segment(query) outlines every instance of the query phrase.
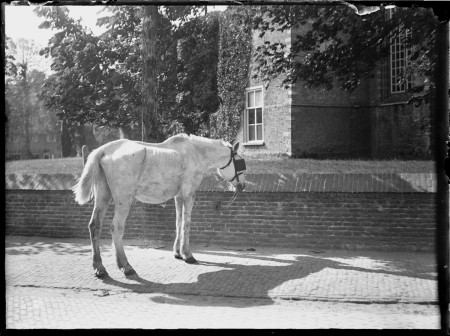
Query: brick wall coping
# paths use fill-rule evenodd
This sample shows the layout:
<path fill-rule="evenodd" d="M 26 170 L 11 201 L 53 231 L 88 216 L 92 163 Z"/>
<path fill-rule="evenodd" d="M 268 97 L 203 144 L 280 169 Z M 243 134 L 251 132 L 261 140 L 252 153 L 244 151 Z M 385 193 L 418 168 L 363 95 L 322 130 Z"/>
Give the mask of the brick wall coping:
<path fill-rule="evenodd" d="M 437 177 L 435 173 L 393 173 L 377 174 L 373 173 L 365 174 L 293 174 L 246 174 L 246 192 L 325 192 L 350 193 L 435 193 L 437 188 Z M 6 174 L 5 179 L 5 190 L 70 190 L 78 178 L 80 174 Z M 210 175 L 205 177 L 198 191 L 219 192 L 231 191 L 228 184 L 216 175 Z"/>

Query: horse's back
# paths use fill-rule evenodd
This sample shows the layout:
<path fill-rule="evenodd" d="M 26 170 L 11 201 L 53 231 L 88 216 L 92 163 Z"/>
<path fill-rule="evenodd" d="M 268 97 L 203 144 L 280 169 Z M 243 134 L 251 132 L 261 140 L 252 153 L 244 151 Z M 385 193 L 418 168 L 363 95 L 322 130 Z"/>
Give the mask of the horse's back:
<path fill-rule="evenodd" d="M 104 154 L 101 160 L 101 164 L 106 176 L 111 191 L 115 200 L 122 199 L 128 199 L 134 197 L 152 203 L 161 203 L 175 196 L 180 187 L 183 171 L 183 160 L 180 154 L 174 150 L 140 143 L 127 140 L 129 141 L 116 141 L 104 148 Z"/>

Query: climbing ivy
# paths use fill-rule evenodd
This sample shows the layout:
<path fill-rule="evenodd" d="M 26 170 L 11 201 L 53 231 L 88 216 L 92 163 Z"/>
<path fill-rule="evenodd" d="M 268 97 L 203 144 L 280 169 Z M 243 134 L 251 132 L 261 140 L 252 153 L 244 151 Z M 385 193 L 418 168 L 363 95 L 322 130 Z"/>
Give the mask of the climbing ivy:
<path fill-rule="evenodd" d="M 176 89 L 176 102 L 166 109 L 165 118 L 170 127 L 168 130 L 176 133 L 181 130 L 189 134 L 205 135 L 209 128 L 207 124 L 211 113 L 217 111 L 219 104 L 219 98 L 217 92 L 218 37 L 219 25 L 218 12 L 211 12 L 204 16 L 198 17 L 184 24 L 178 35 L 177 51 L 178 57 L 176 65 L 177 74 Z"/>
<path fill-rule="evenodd" d="M 210 117 L 210 136 L 213 138 L 220 138 L 231 142 L 236 136 L 240 125 L 240 119 L 241 113 L 245 107 L 245 89 L 248 84 L 249 69 L 252 49 L 252 40 L 251 31 L 247 23 L 248 19 L 248 14 L 246 9 L 241 6 L 231 7 L 223 12 L 219 19 L 219 54 L 217 74 L 217 80 L 218 94 L 220 98 L 221 104 L 217 112 L 213 113 Z"/>

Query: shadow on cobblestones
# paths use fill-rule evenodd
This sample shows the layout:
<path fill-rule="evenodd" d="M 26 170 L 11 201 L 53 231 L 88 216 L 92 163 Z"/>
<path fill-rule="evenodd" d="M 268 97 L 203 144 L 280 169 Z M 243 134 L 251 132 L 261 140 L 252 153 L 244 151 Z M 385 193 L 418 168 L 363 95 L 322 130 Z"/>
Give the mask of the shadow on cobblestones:
<path fill-rule="evenodd" d="M 342 251 L 339 257 L 304 255 L 297 261 L 305 265 L 305 259 L 310 258 L 317 261 L 313 262 L 321 265 L 322 261 L 332 262 L 330 265 L 326 265 L 323 267 L 352 269 L 349 265 L 358 264 L 365 264 L 365 267 L 355 267 L 354 269 L 364 270 L 366 272 L 381 273 L 402 276 L 406 276 L 428 280 L 437 280 L 436 265 L 429 263 L 426 264 L 422 263 L 419 268 L 413 254 L 408 258 L 404 258 L 400 260 L 390 259 L 385 258 L 383 259 L 365 256 L 365 252 L 361 251 L 358 256 L 344 257 L 346 251 Z M 266 261 L 270 260 L 280 262 L 280 259 L 276 258 L 274 259 L 269 256 L 265 256 L 254 254 L 243 254 L 241 255 L 234 255 L 235 258 L 252 259 Z M 214 251 L 208 251 L 208 254 L 211 254 L 221 256 L 230 256 L 226 252 Z M 407 253 L 402 254 L 407 255 Z"/>
<path fill-rule="evenodd" d="M 190 301 L 185 299 L 185 295 L 216 296 L 232 298 L 247 298 L 252 299 L 235 306 L 232 301 L 220 301 L 222 306 L 245 307 L 275 304 L 274 297 L 282 297 L 289 298 L 290 292 L 295 299 L 295 292 L 300 292 L 313 295 L 317 291 L 321 291 L 321 281 L 314 283 L 307 282 L 303 284 L 293 285 L 289 283 L 292 281 L 299 282 L 311 275 L 320 273 L 325 270 L 330 274 L 341 270 L 362 272 L 370 278 L 371 273 L 378 275 L 392 275 L 418 278 L 418 275 L 405 269 L 401 262 L 388 262 L 382 263 L 378 262 L 377 267 L 358 267 L 352 266 L 352 260 L 348 258 L 348 262 L 342 262 L 314 256 L 303 255 L 296 257 L 288 262 L 277 258 L 252 256 L 251 259 L 258 259 L 265 262 L 272 262 L 282 266 L 249 265 L 233 263 L 201 262 L 197 265 L 204 266 L 219 267 L 224 269 L 216 271 L 199 274 L 196 282 L 180 283 L 155 283 L 136 275 L 127 279 L 136 283 L 127 283 L 108 277 L 102 280 L 106 284 L 125 290 L 137 293 L 153 293 L 170 294 L 173 298 L 157 297 L 151 300 L 161 303 L 184 305 L 192 305 Z M 355 284 L 346 283 L 344 278 L 340 288 L 351 288 Z M 436 276 L 421 274 L 420 278 L 434 280 Z M 240 258 L 250 260 L 247 256 L 239 257 Z M 213 253 L 219 255 L 227 253 Z M 361 298 L 366 294 L 361 293 Z"/>

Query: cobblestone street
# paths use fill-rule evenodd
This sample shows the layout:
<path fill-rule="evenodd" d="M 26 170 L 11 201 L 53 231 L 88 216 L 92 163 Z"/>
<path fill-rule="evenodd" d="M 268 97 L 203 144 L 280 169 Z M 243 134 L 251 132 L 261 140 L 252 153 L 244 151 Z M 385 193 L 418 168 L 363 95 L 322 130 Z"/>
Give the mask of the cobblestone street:
<path fill-rule="evenodd" d="M 247 247 L 193 246 L 193 252 L 199 263 L 192 266 L 173 258 L 169 243 L 148 241 L 144 248 L 136 241 L 124 242 L 128 259 L 139 275 L 127 278 L 116 268 L 113 247 L 105 240 L 101 246 L 103 260 L 109 276 L 102 280 L 94 278 L 91 263 L 90 241 L 81 239 L 55 239 L 32 237 L 6 237 L 6 270 L 7 328 L 246 328 L 394 328 L 439 329 L 439 317 L 434 255 L 425 253 L 385 253 L 369 251 L 342 251 Z"/>

